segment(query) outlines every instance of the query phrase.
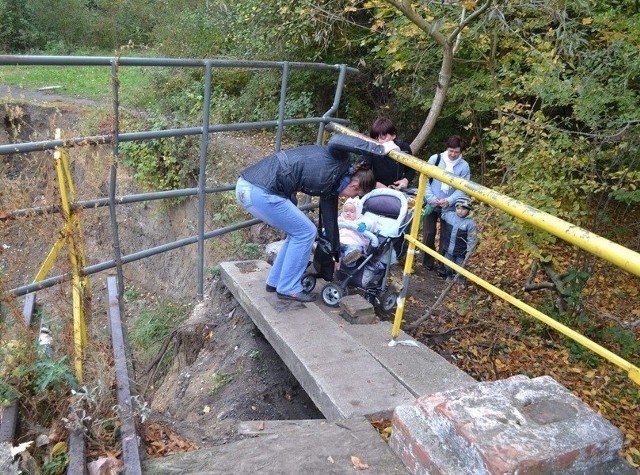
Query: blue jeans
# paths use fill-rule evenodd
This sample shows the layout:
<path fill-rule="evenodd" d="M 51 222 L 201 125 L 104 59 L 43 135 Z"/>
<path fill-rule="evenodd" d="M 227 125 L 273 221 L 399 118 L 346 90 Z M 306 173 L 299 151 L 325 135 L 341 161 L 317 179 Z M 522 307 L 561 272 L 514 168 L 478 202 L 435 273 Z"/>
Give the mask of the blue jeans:
<path fill-rule="evenodd" d="M 464 256 L 453 256 L 450 252 L 445 252 L 444 256 L 448 259 L 452 261 L 461 267 L 464 261 Z M 454 270 L 447 266 L 445 266 L 445 270 L 446 276 L 453 278 L 457 274 Z M 458 279 L 461 283 L 465 283 L 465 278 L 461 275 Z"/>
<path fill-rule="evenodd" d="M 315 224 L 289 200 L 269 192 L 248 182 L 240 177 L 236 186 L 236 197 L 238 202 L 252 215 L 268 224 L 285 232 L 287 236 L 275 260 L 267 279 L 266 283 L 276 288 L 278 293 L 285 294 L 296 294 L 303 290 L 301 279 L 308 265 L 313 244 L 316 238 L 317 230 Z"/>

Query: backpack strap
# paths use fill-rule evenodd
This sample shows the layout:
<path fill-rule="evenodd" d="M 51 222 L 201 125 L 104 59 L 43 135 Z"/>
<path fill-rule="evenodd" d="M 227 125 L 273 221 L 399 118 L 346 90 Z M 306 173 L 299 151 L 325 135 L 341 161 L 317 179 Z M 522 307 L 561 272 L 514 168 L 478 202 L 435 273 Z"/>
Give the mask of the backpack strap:
<path fill-rule="evenodd" d="M 434 165 L 438 167 L 441 160 L 442 153 L 439 153 L 436 160 L 435 164 Z M 429 184 L 431 184 L 433 180 L 433 177 L 429 177 Z"/>

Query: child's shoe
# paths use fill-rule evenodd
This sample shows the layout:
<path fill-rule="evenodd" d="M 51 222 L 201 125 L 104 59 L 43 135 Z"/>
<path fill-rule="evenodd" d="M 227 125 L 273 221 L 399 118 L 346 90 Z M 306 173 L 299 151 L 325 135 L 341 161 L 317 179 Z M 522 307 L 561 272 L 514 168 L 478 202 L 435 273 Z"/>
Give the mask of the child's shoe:
<path fill-rule="evenodd" d="M 361 257 L 361 253 L 358 250 L 354 249 L 350 251 L 342 258 L 343 265 L 349 265 L 355 262 Z"/>

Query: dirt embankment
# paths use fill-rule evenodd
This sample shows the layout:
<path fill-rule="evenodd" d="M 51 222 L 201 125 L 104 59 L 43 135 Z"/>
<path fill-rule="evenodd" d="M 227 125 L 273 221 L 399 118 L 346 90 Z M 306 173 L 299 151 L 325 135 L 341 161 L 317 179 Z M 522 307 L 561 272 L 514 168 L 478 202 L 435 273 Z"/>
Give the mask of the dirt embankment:
<path fill-rule="evenodd" d="M 137 386 L 153 410 L 151 420 L 159 421 L 199 446 L 223 443 L 236 437 L 235 422 L 241 420 L 277 420 L 318 418 L 322 416 L 277 355 L 229 293 L 207 273 L 206 300 L 195 307 L 190 317 L 172 336 L 177 348 L 174 364 L 163 383 L 157 388 L 147 382 L 151 374 L 138 367 Z M 124 265 L 125 288 L 134 289 L 151 298 L 124 305 L 128 323 L 154 301 L 167 299 L 196 303 L 196 245 L 191 245 Z M 197 230 L 197 198 L 167 207 L 158 202 L 117 206 L 121 254 L 126 255 L 194 235 Z M 65 224 L 57 213 L 40 216 L 4 221 L 0 235 L 0 260 L 6 271 L 8 288 L 30 283 Z M 46 151 L 27 154 L 2 156 L 2 186 L 0 210 L 5 212 L 57 203 L 59 193 L 52 155 Z M 0 130 L 0 143 L 52 139 L 56 128 L 62 128 L 63 137 L 82 137 L 87 104 L 71 102 L 43 106 L 25 102 L 6 104 Z M 111 162 L 111 147 L 106 145 L 69 148 L 75 187 L 80 201 L 107 196 Z M 88 265 L 113 259 L 113 243 L 108 207 L 84 210 L 81 215 Z M 221 134 L 211 140 L 212 153 L 231 155 L 240 163 L 262 157 L 271 143 L 257 143 L 229 134 Z M 92 333 L 101 331 L 104 322 L 106 294 L 105 286 L 106 272 L 90 276 L 93 298 Z M 67 284 L 38 294 L 41 305 L 55 305 L 55 313 L 68 314 L 64 296 L 68 293 Z M 125 169 L 119 168 L 117 195 L 139 193 L 135 182 Z M 205 266 L 210 267 L 225 257 L 211 239 L 206 244 Z M 48 276 L 68 272 L 68 255 L 63 250 Z M 207 210 L 206 229 L 214 229 L 213 210 Z"/>

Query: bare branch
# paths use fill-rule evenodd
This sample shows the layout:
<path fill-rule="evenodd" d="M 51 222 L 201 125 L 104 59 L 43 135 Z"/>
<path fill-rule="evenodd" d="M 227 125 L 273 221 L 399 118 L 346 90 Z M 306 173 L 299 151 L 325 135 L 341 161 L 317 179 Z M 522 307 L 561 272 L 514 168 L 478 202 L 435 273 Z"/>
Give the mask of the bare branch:
<path fill-rule="evenodd" d="M 435 310 L 439 307 L 442 302 L 446 297 L 453 286 L 458 280 L 460 276 L 456 274 L 446 287 L 442 290 L 441 294 L 431 308 L 422 316 L 417 320 L 406 327 L 408 329 L 413 329 L 417 328 L 432 315 Z M 472 253 L 473 252 L 468 252 L 461 266 L 461 267 L 465 267 L 466 264 Z"/>
<path fill-rule="evenodd" d="M 465 27 L 472 23 L 490 7 L 492 3 L 492 0 L 487 0 L 487 2 L 477 9 L 471 14 L 462 20 L 458 25 L 452 32 L 447 40 L 449 44 L 454 44 L 457 38 Z"/>

